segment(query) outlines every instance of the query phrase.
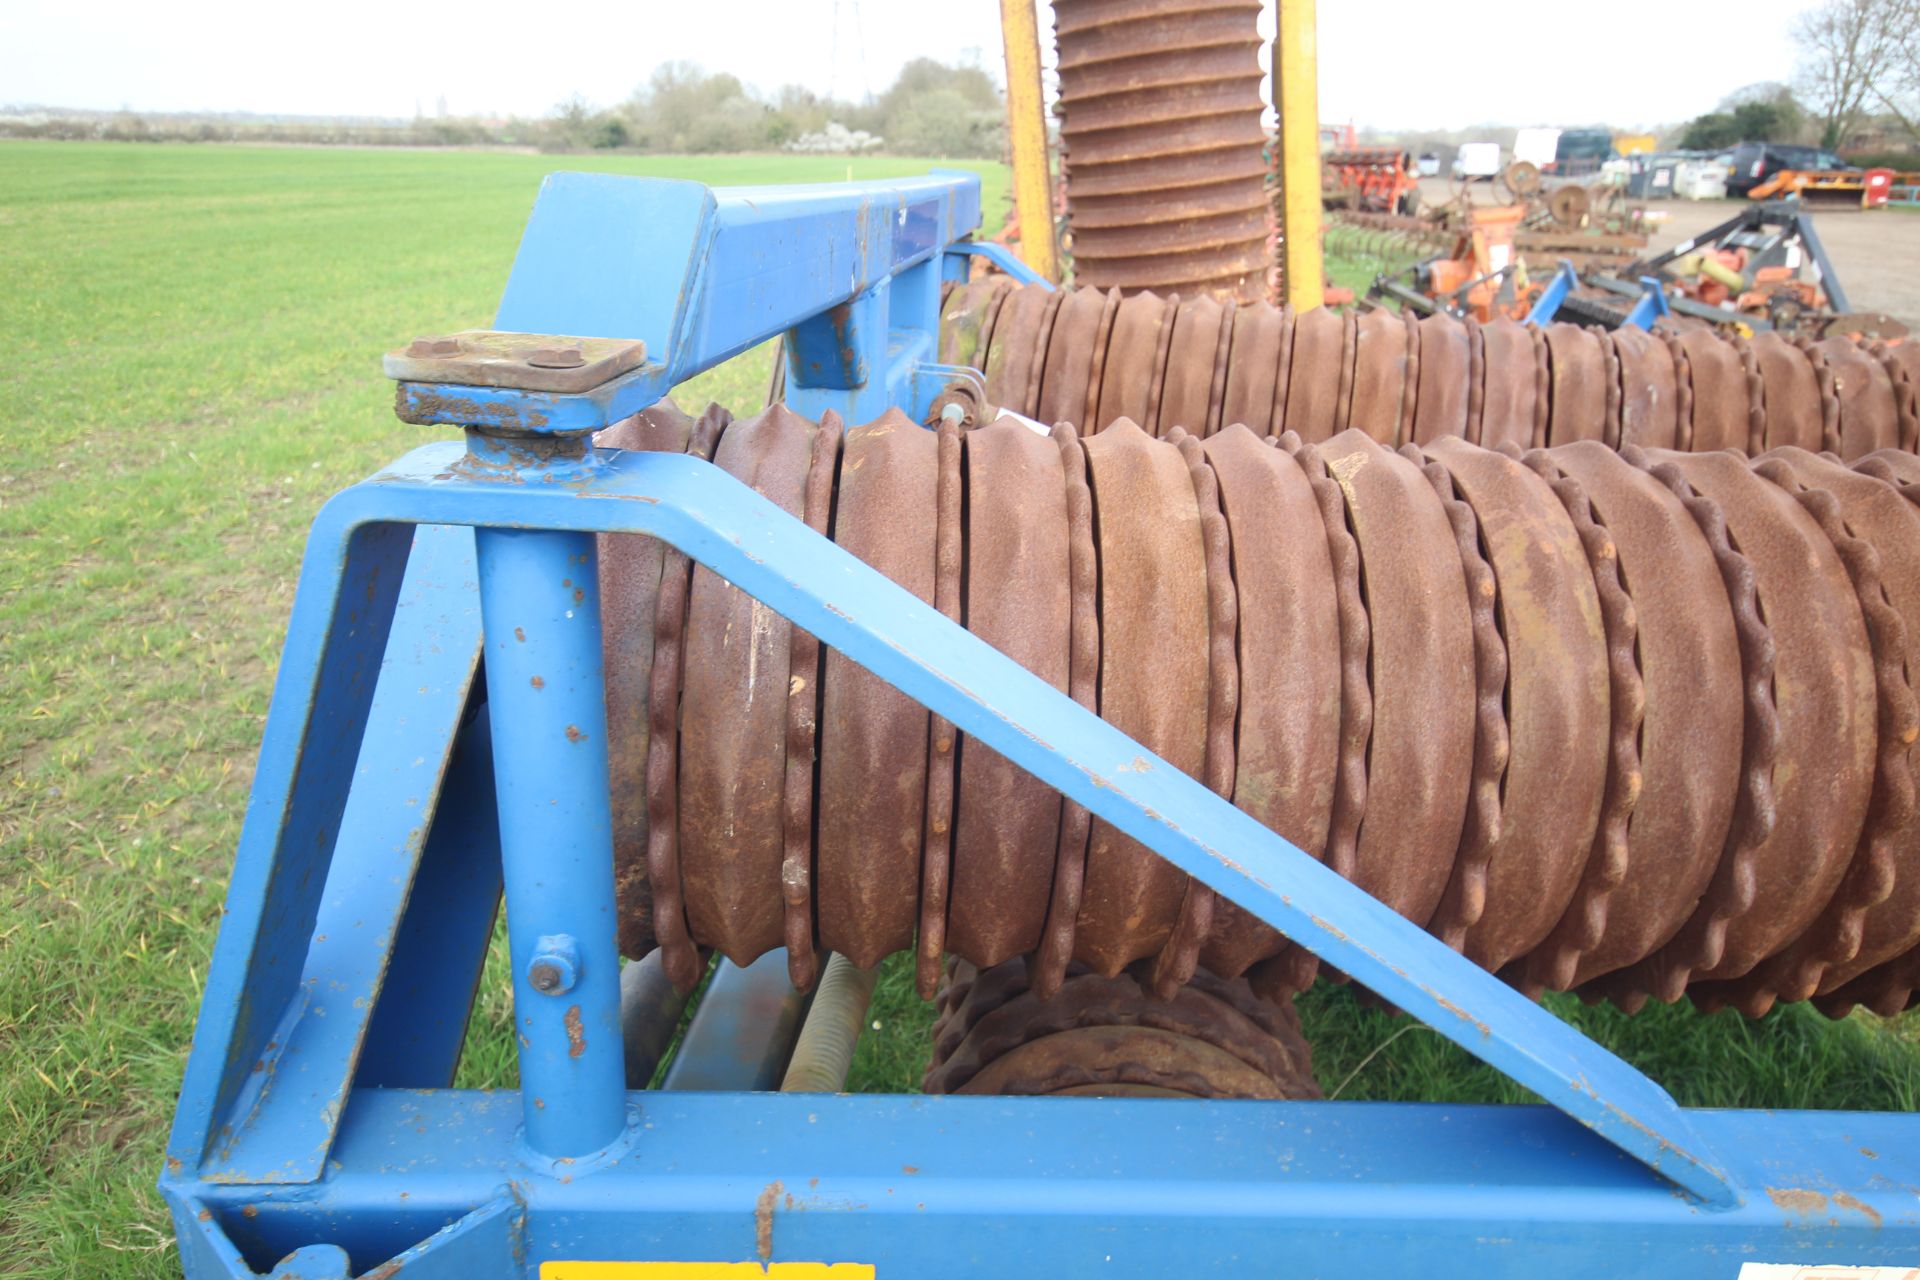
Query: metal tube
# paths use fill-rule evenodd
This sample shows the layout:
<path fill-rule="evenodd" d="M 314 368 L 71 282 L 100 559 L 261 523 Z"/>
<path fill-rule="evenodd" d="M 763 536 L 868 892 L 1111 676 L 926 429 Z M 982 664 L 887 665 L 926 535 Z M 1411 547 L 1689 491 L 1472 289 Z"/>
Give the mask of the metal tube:
<path fill-rule="evenodd" d="M 647 1088 L 658 1065 L 672 1041 L 690 994 L 678 992 L 666 975 L 661 951 L 657 949 L 622 968 L 620 978 L 620 1018 L 624 1051 L 626 1088 L 636 1090 Z"/>
<path fill-rule="evenodd" d="M 862 969 L 837 952 L 830 956 L 780 1087 L 782 1092 L 842 1092 L 857 1042 L 865 1024 L 877 977 L 877 968 Z"/>
<path fill-rule="evenodd" d="M 1059 278 L 1054 231 L 1049 155 L 1046 136 L 1038 29 L 1033 0 L 1000 0 L 1007 78 L 1007 98 L 1015 206 L 1020 229 L 1020 258 L 1050 282 Z"/>
<path fill-rule="evenodd" d="M 670 1063 L 661 1088 L 671 1091 L 771 1091 L 779 1086 L 811 997 L 794 989 L 788 977 L 787 954 L 783 948 L 772 950 L 744 968 L 721 959 Z"/>
<path fill-rule="evenodd" d="M 1278 115 L 1282 189 L 1280 240 L 1282 278 L 1286 301 L 1298 312 L 1323 305 L 1324 279 L 1320 240 L 1322 220 L 1317 79 L 1317 35 L 1315 0 L 1280 0 L 1272 70 L 1274 99 Z"/>
<path fill-rule="evenodd" d="M 519 1057 L 527 1143 L 552 1158 L 588 1156 L 611 1143 L 626 1125 L 607 752 L 595 539 L 587 533 L 486 529 L 475 531 Z"/>

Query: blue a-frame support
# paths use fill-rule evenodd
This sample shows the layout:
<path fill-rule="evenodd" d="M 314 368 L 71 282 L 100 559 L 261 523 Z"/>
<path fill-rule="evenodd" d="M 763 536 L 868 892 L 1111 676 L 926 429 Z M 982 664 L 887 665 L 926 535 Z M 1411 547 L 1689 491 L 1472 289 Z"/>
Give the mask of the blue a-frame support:
<path fill-rule="evenodd" d="M 1910 1115 L 1685 1111 L 1649 1080 L 712 466 L 686 456 L 590 450 L 585 434 L 652 403 L 679 381 L 775 334 L 788 334 L 790 403 L 860 421 L 896 403 L 919 415 L 955 371 L 933 363 L 941 279 L 962 271 L 979 214 L 977 180 L 952 173 L 896 183 L 725 192 L 639 179 L 559 174 L 541 192 L 496 324 L 503 330 L 644 340 L 646 362 L 593 390 L 566 394 L 403 382 L 402 417 L 466 427 L 469 441 L 427 444 L 327 504 L 311 535 L 163 1181 L 189 1276 L 531 1276 L 570 1259 L 872 1263 L 880 1276 L 1254 1273 L 1308 1276 L 1403 1270 L 1439 1275 L 1737 1275 L 1744 1262 L 1887 1264 L 1920 1260 L 1920 1119 Z M 667 541 L 1541 1096 L 1541 1107 L 664 1094 L 623 1089 L 593 534 L 644 533 Z M 503 883 L 514 963 L 520 1090 L 476 1093 L 448 1088 Z M 564 951 L 574 978 L 559 999 L 527 982 L 530 959 Z"/>

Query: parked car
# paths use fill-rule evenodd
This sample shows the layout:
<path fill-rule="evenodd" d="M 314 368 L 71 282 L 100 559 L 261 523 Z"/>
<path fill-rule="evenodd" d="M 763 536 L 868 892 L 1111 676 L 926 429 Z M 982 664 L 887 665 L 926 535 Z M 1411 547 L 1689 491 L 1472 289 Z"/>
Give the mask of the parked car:
<path fill-rule="evenodd" d="M 1833 153 L 1813 146 L 1773 143 L 1743 142 L 1731 152 L 1727 189 L 1729 195 L 1744 199 L 1753 188 L 1783 170 L 1818 171 L 1848 171 L 1858 169 Z"/>

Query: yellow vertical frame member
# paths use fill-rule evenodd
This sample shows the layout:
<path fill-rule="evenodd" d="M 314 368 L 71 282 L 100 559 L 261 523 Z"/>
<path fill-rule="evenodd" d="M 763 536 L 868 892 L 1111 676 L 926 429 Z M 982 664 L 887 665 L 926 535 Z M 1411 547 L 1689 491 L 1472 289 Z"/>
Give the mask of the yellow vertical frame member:
<path fill-rule="evenodd" d="M 1317 40 L 1315 0 L 1278 0 L 1278 17 L 1272 70 L 1281 162 L 1280 267 L 1286 302 L 1299 312 L 1323 305 L 1324 281 L 1321 241 L 1322 206 L 1317 79 Z"/>
<path fill-rule="evenodd" d="M 1000 4 L 1007 75 L 1007 97 L 1015 205 L 1021 234 L 1018 254 L 1027 265 L 1049 281 L 1058 281 L 1059 273 L 1054 233 L 1051 183 L 1041 79 L 1039 35 L 1033 0 L 1001 0 Z"/>

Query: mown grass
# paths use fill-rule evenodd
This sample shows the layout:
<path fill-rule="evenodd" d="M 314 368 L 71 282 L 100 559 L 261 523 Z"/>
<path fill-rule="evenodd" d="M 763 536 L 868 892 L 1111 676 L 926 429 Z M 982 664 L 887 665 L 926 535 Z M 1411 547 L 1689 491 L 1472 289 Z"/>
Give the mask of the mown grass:
<path fill-rule="evenodd" d="M 0 369 L 0 1274 L 101 1277 L 176 1276 L 168 1225 L 152 1185 L 215 929 L 306 526 L 323 499 L 424 438 L 393 418 L 378 353 L 412 334 L 487 324 L 540 176 L 554 167 L 587 167 L 734 182 L 819 180 L 923 172 L 929 161 L 780 157 L 577 160 L 515 155 L 0 143 L 0 327 L 12 345 Z M 1836 1027 L 1797 1009 L 1755 1025 L 1664 1009 L 1635 1018 L 1556 1006 L 1652 1070 L 1687 1101 L 1913 1107 L 1915 1055 L 1893 1029 L 1859 1016 Z M 1305 1001 L 1323 1084 L 1347 1097 L 1507 1098 L 1511 1088 L 1435 1036 L 1325 987 Z M 911 959 L 896 956 L 884 970 L 850 1084 L 863 1089 L 917 1088 L 932 1010 L 913 995 Z M 463 1084 L 511 1082 L 505 972 L 496 960 L 484 977 Z M 681 398 L 756 408 L 769 366 L 761 350 L 705 376 Z M 1006 173 L 983 165 L 989 221 L 1003 210 Z"/>

